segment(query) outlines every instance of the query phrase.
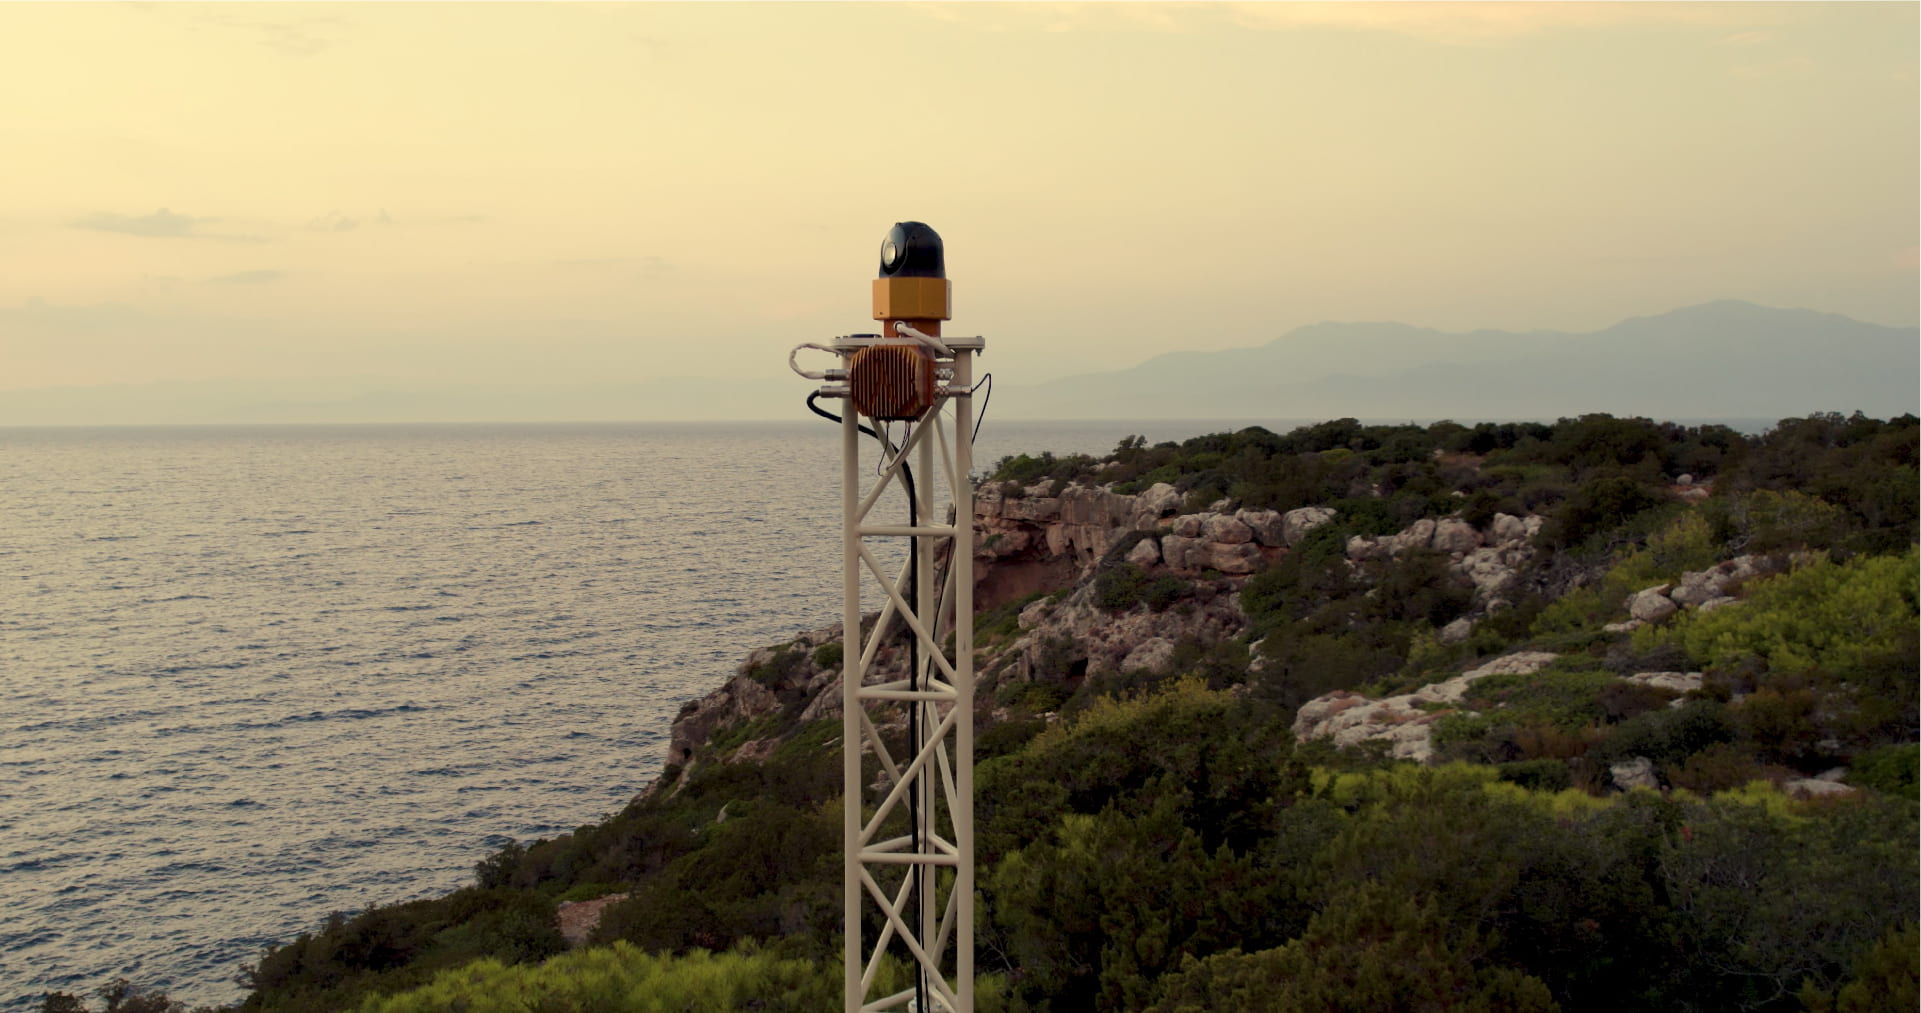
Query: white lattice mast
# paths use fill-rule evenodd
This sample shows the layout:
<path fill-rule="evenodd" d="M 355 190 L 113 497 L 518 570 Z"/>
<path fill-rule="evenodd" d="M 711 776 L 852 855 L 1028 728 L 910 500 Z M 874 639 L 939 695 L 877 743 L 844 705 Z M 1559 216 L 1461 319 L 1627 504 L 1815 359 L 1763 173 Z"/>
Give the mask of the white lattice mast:
<path fill-rule="evenodd" d="M 972 1013 L 974 996 L 972 484 L 971 472 L 973 357 L 985 347 L 981 338 L 941 338 L 950 301 L 940 240 L 931 228 L 913 222 L 896 224 L 883 247 L 880 278 L 874 284 L 874 313 L 885 333 L 844 337 L 816 347 L 841 356 L 842 368 L 811 375 L 832 381 L 819 392 L 842 400 L 844 599 L 843 701 L 845 1010 L 850 1012 L 904 1009 Z M 877 972 L 890 952 L 914 969 L 909 987 L 875 997 Z M 891 574 L 883 566 L 871 540 L 907 538 L 907 559 Z M 896 487 L 913 500 L 907 522 L 877 518 L 874 511 Z M 897 677 L 875 676 L 884 653 L 913 659 Z M 863 629 L 862 604 L 870 588 L 881 605 L 875 622 Z M 886 437 L 897 423 L 903 426 L 898 445 Z"/>

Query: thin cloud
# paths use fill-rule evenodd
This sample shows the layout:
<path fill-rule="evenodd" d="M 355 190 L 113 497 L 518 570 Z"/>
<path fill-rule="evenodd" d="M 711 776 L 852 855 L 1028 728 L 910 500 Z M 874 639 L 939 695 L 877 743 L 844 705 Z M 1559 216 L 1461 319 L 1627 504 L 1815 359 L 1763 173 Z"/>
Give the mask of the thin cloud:
<path fill-rule="evenodd" d="M 225 14 L 206 14 L 195 19 L 201 23 L 248 33 L 261 45 L 287 56 L 300 57 L 314 56 L 342 43 L 346 34 L 344 19 L 332 16 L 276 20 L 252 18 Z"/>
<path fill-rule="evenodd" d="M 662 274 L 673 269 L 673 265 L 664 258 L 652 255 L 618 256 L 557 259 L 552 263 L 556 266 L 571 269 L 584 270 L 615 269 L 636 271 L 644 275 Z"/>
<path fill-rule="evenodd" d="M 358 227 L 360 221 L 342 214 L 338 211 L 331 211 L 327 214 L 317 217 L 309 222 L 308 228 L 315 231 L 331 231 L 335 232 L 350 231 Z"/>
<path fill-rule="evenodd" d="M 1798 77 L 1807 76 L 1815 72 L 1817 65 L 1815 61 L 1805 56 L 1794 56 L 1767 63 L 1738 66 L 1729 69 L 1730 76 L 1741 79 L 1759 79 L 1783 77 Z"/>
<path fill-rule="evenodd" d="M 1226 6 L 1236 24 L 1252 28 L 1325 28 L 1410 35 L 1447 43 L 1466 44 L 1497 42 L 1558 30 L 1670 24 L 1689 25 L 1724 24 L 1736 18 L 1752 23 L 1754 10 L 1717 10 L 1714 6 L 1644 3 L 1432 3 L 1234 3 Z"/>
<path fill-rule="evenodd" d="M 209 278 L 205 283 L 220 285 L 253 285 L 271 283 L 282 279 L 286 276 L 284 271 L 264 269 L 245 271 Z"/>
<path fill-rule="evenodd" d="M 1243 30 L 1327 30 L 1400 34 L 1448 44 L 1491 44 L 1552 31 L 1668 25 L 1749 29 L 1757 23 L 1779 23 L 1783 16 L 1750 8 L 1716 9 L 1715 5 L 1636 3 L 1517 3 L 1437 2 L 1411 3 L 1317 2 L 1127 3 L 1098 4 L 1041 2 L 1014 4 L 940 3 L 910 5 L 912 10 L 925 17 L 992 32 L 1016 31 L 1065 32 L 1088 30 L 1178 34 L 1225 24 Z"/>
<path fill-rule="evenodd" d="M 92 214 L 71 223 L 74 228 L 118 233 L 151 238 L 194 238 L 196 227 L 217 220 L 173 213 L 168 208 L 162 208 L 149 215 L 133 216 L 104 212 Z"/>
<path fill-rule="evenodd" d="M 164 207 L 148 215 L 126 215 L 109 212 L 98 212 L 69 222 L 71 228 L 158 239 L 201 239 L 238 242 L 263 242 L 261 236 L 206 232 L 203 227 L 221 219 L 178 214 Z"/>

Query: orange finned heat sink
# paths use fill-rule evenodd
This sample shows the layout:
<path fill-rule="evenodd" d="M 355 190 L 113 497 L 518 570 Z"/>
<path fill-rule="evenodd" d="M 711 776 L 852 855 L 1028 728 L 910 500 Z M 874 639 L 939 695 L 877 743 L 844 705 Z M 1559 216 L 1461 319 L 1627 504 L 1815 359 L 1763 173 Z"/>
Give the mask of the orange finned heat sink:
<path fill-rule="evenodd" d="M 871 418 L 883 421 L 911 420 L 920 418 L 935 402 L 936 394 L 933 357 L 921 348 L 907 344 L 884 344 L 861 349 L 852 356 L 849 371 L 850 395 L 856 409 Z"/>

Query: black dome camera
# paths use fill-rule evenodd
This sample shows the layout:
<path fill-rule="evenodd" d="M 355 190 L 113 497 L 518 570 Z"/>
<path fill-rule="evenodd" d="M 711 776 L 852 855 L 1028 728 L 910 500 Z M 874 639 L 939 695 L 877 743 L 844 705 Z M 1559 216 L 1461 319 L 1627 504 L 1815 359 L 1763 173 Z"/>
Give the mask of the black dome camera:
<path fill-rule="evenodd" d="M 923 223 L 910 221 L 895 223 L 881 246 L 879 278 L 945 278 L 943 245 L 938 233 Z"/>

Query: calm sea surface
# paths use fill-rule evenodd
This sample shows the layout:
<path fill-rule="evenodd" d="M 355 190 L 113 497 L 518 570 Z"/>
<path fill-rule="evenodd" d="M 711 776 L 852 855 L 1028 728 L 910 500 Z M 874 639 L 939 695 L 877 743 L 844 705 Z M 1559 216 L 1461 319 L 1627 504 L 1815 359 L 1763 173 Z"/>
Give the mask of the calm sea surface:
<path fill-rule="evenodd" d="M 551 836 L 618 810 L 657 773 L 678 705 L 719 685 L 748 650 L 839 618 L 839 434 L 825 422 L 784 424 L 449 425 L 0 429 L 0 1011 L 34 1010 L 45 990 L 89 991 L 116 974 L 198 1004 L 238 999 L 235 973 L 265 946 L 314 928 L 327 912 L 440 894 L 470 881 L 474 863 L 509 838 Z M 1131 432 L 1156 441 L 1245 426 L 1242 422 L 997 423 L 990 417 L 975 448 L 979 469 L 1012 452 L 1105 452 Z"/>

